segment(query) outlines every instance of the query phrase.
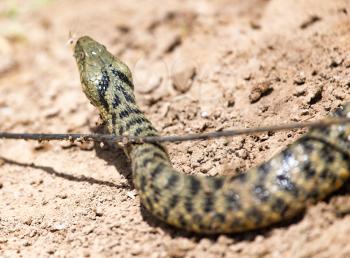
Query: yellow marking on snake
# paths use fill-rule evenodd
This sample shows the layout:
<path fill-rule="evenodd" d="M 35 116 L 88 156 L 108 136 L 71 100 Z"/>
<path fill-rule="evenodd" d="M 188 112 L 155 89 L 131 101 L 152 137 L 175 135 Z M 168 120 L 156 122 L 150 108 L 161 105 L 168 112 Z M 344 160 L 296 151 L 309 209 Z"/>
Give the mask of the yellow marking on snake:
<path fill-rule="evenodd" d="M 201 233 L 224 233 L 241 232 L 261 228 L 293 217 L 305 209 L 307 204 L 321 200 L 344 184 L 350 176 L 349 142 L 350 124 L 330 126 L 326 128 L 312 130 L 268 161 L 237 176 L 207 177 L 181 174 L 172 167 L 165 147 L 160 144 L 145 143 L 127 145 L 124 150 L 131 160 L 134 185 L 138 192 L 142 203 L 154 216 L 174 226 L 190 231 Z M 107 124 L 109 132 L 116 135 L 152 136 L 159 135 L 152 124 L 138 108 L 133 91 L 132 75 L 128 67 L 120 60 L 107 51 L 105 47 L 87 36 L 83 36 L 76 42 L 74 53 L 78 66 L 83 90 L 92 104 L 98 108 L 102 118 Z M 343 109 L 339 109 L 334 116 L 345 116 L 350 114 L 350 104 L 346 104 Z"/>

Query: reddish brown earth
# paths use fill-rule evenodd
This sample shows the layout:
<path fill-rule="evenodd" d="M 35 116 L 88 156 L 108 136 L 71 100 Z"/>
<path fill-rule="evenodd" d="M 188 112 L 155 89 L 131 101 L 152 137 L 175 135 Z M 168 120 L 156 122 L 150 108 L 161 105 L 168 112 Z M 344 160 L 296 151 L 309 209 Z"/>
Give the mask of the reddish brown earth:
<path fill-rule="evenodd" d="M 103 43 L 130 66 L 134 74 L 136 95 L 142 109 L 163 134 L 179 134 L 314 120 L 322 118 L 350 98 L 350 3 L 346 0 L 270 0 L 126 1 L 78 1 L 1 0 L 0 5 L 0 130 L 12 132 L 41 132 L 52 133 L 97 131 L 98 114 L 82 93 L 71 46 L 67 44 L 70 32 L 77 36 L 89 35 Z M 291 222 L 264 230 L 229 236 L 225 235 L 210 237 L 194 235 L 170 227 L 156 220 L 140 206 L 138 195 L 132 185 L 129 165 L 121 151 L 112 147 L 89 144 L 77 145 L 65 142 L 38 143 L 12 140 L 0 140 L 0 257 L 105 257 L 109 256 L 130 257 L 350 257 L 350 193 L 349 186 L 326 200 L 308 208 L 304 214 Z M 301 130 L 277 133 L 168 145 L 174 166 L 185 173 L 211 175 L 236 173 L 265 161 L 301 135 Z"/>

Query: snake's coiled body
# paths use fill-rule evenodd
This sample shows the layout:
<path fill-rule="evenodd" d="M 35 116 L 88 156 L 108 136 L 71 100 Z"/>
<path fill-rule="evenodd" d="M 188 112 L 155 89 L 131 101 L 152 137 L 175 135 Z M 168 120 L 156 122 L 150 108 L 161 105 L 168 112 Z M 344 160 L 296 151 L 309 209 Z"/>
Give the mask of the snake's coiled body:
<path fill-rule="evenodd" d="M 139 194 L 142 204 L 155 216 L 172 225 L 191 231 L 203 233 L 240 232 L 263 227 L 293 217 L 305 208 L 307 204 L 320 200 L 343 185 L 350 176 L 350 157 L 349 144 L 350 124 L 336 125 L 321 129 L 314 129 L 265 163 L 238 176 L 205 177 L 182 174 L 173 169 L 164 146 L 156 144 L 133 144 L 124 149 L 131 160 L 134 184 Z M 85 35 L 78 40 L 75 46 L 75 54 L 84 91 L 91 103 L 99 109 L 101 116 L 107 123 L 109 131 L 117 135 L 127 135 L 144 136 L 157 135 L 157 132 L 135 103 L 131 73 L 125 64 L 110 54 L 105 47 Z M 350 103 L 335 115 L 342 116 L 350 115 Z"/>

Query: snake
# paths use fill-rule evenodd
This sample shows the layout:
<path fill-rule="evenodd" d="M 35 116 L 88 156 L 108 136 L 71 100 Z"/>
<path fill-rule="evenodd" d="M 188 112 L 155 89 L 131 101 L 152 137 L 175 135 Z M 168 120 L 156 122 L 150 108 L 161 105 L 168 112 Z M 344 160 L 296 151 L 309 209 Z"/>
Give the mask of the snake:
<path fill-rule="evenodd" d="M 160 143 L 131 143 L 122 146 L 131 164 L 133 184 L 138 193 L 141 203 L 153 216 L 166 223 L 182 230 L 203 234 L 237 233 L 259 229 L 290 220 L 300 214 L 310 205 L 322 200 L 345 184 L 350 176 L 350 124 L 338 124 L 319 128 L 312 128 L 290 145 L 267 161 L 238 175 L 205 176 L 180 173 L 172 167 L 166 147 Z M 143 137 L 160 135 L 136 104 L 132 74 L 127 65 L 108 51 L 105 46 L 88 36 L 82 36 L 75 43 L 74 54 L 79 72 L 83 91 L 89 100 L 99 111 L 100 116 L 105 123 L 109 133 L 119 136 L 130 136 Z M 350 102 L 337 109 L 331 116 L 336 117 L 350 117 Z"/>

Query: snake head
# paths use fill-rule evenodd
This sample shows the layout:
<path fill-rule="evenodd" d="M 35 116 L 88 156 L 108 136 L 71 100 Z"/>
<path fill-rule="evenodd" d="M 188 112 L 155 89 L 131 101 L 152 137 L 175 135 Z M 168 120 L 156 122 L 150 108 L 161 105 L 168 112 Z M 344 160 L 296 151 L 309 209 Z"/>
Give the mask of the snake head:
<path fill-rule="evenodd" d="M 84 92 L 94 106 L 98 107 L 102 114 L 102 115 L 107 114 L 111 104 L 110 100 L 114 90 L 113 87 L 117 87 L 119 83 L 124 83 L 124 87 L 131 87 L 133 90 L 132 78 L 130 70 L 124 63 L 107 51 L 106 47 L 87 36 L 83 36 L 77 40 L 74 49 L 74 56 L 76 60 L 80 74 L 80 78 Z"/>

